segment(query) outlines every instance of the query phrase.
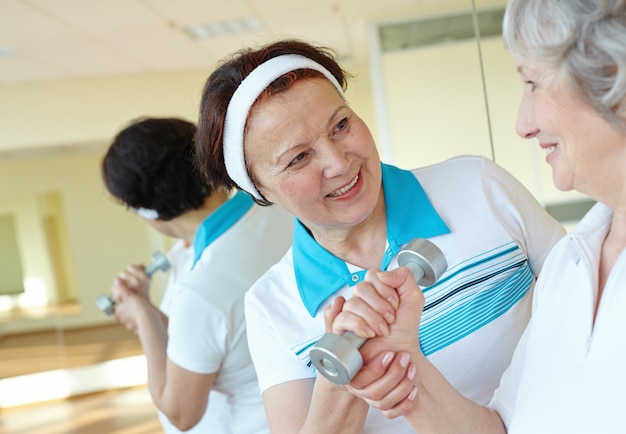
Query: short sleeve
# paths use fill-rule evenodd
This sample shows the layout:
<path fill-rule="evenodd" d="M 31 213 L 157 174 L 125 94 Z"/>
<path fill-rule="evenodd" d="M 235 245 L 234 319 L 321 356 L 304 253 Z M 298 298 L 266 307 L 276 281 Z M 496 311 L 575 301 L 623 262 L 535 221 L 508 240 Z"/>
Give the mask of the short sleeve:
<path fill-rule="evenodd" d="M 227 353 L 227 337 L 230 333 L 227 321 L 221 312 L 193 291 L 181 290 L 172 306 L 168 327 L 168 341 L 167 354 L 170 359 L 179 366 L 189 371 L 201 374 L 210 374 L 218 371 Z"/>

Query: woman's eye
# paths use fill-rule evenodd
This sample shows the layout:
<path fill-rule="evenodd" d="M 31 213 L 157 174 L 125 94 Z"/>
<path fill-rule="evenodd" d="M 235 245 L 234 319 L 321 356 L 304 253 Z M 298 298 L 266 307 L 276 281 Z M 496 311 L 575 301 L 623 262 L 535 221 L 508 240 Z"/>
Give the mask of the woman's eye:
<path fill-rule="evenodd" d="M 538 83 L 529 80 L 525 80 L 524 83 L 526 86 L 530 87 L 530 90 L 533 91 L 537 88 L 538 84 Z"/>
<path fill-rule="evenodd" d="M 336 138 L 337 135 L 347 130 L 349 124 L 348 123 L 349 121 L 347 117 L 342 119 L 334 126 L 334 127 L 332 132 L 330 136 L 332 138 Z"/>
<path fill-rule="evenodd" d="M 303 152 L 299 154 L 289 163 L 288 167 L 291 167 L 296 165 L 305 159 L 307 153 Z"/>
<path fill-rule="evenodd" d="M 348 123 L 348 117 L 341 119 L 336 125 L 335 129 L 339 131 L 345 129 Z"/>

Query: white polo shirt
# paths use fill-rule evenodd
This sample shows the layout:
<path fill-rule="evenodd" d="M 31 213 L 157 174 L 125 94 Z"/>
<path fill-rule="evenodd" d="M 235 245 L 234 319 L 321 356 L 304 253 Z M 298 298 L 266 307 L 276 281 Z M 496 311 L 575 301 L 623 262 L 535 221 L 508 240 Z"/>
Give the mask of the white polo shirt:
<path fill-rule="evenodd" d="M 467 156 L 454 158 L 433 166 L 407 171 L 383 164 L 383 188 L 385 193 L 388 247 L 380 269 L 397 268 L 397 254 L 404 245 L 416 237 L 427 238 L 441 249 L 448 261 L 448 270 L 433 286 L 423 289 L 426 299 L 420 330 L 421 349 L 458 391 L 482 404 L 486 404 L 491 397 L 505 368 L 509 365 L 514 348 L 529 319 L 532 288 L 548 251 L 565 232 L 561 225 L 549 216 L 527 190 L 507 172 L 484 157 Z M 262 391 L 288 381 L 315 377 L 316 373 L 308 354 L 310 348 L 324 333 L 323 308 L 337 296 L 351 297 L 353 285 L 362 280 L 365 272 L 322 249 L 298 221 L 294 230 L 293 248 L 253 286 L 245 297 L 250 349 Z M 365 429 L 367 433 L 391 432 L 395 433 L 414 432 L 403 418 L 388 420 L 377 410 L 370 409 Z"/>
<path fill-rule="evenodd" d="M 508 427 L 509 434 L 579 433 L 626 434 L 626 420 L 624 391 L 626 391 L 626 252 L 622 251 L 606 283 L 594 323 L 593 318 L 596 300 L 600 250 L 611 223 L 613 210 L 599 202 L 587 214 L 572 232 L 559 242 L 547 259 L 542 273 L 537 283 L 531 321 L 490 405 L 498 411 Z"/>
<path fill-rule="evenodd" d="M 178 276 L 189 272 L 193 264 L 193 247 L 191 246 L 185 248 L 182 240 L 178 240 L 168 252 L 167 257 L 171 266 L 167 284 L 159 308 L 165 315 L 169 316 L 171 306 L 181 288 L 177 287 L 177 282 Z M 198 432 L 207 432 L 209 431 L 213 434 L 232 434 L 230 427 L 230 408 L 225 394 L 212 390 L 209 394 L 209 404 L 201 419 L 194 428 Z M 170 434 L 177 434 L 183 433 L 172 424 L 164 413 L 158 410 L 158 415 L 165 433 Z"/>
<path fill-rule="evenodd" d="M 169 316 L 167 356 L 177 365 L 189 371 L 204 374 L 217 372 L 207 412 L 198 424 L 185 433 L 218 432 L 215 424 L 216 410 L 224 410 L 223 397 L 214 392 L 224 394 L 228 405 L 227 413 L 220 416 L 226 419 L 233 434 L 246 433 L 269 433 L 255 373 L 248 350 L 242 297 L 256 279 L 281 257 L 291 244 L 294 217 L 278 207 L 261 207 L 254 205 L 249 195 L 239 192 L 209 216 L 199 227 L 194 240 L 193 257 L 184 254 L 178 267 L 175 286 L 167 291 L 162 302 L 163 311 Z M 180 432 L 161 414 L 162 427 L 169 433 Z M 214 402 L 219 408 L 212 408 Z"/>

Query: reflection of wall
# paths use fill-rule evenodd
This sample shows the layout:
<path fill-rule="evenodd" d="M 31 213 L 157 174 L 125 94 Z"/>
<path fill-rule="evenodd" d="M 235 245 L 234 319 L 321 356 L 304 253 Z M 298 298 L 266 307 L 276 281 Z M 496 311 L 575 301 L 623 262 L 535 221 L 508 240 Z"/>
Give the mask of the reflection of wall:
<path fill-rule="evenodd" d="M 10 197 L 34 197 L 48 191 L 59 192 L 58 203 L 46 202 L 47 209 L 61 208 L 65 228 L 54 229 L 60 222 L 46 219 L 44 228 L 53 229 L 42 237 L 53 251 L 61 250 L 51 258 L 68 258 L 67 262 L 53 263 L 54 267 L 71 270 L 66 274 L 58 273 L 49 279 L 60 288 L 59 295 L 63 300 L 78 299 L 82 313 L 62 318 L 63 327 L 86 326 L 112 320 L 98 310 L 94 302 L 97 296 L 109 290 L 112 279 L 126 264 L 147 261 L 155 249 L 166 250 L 170 243 L 110 198 L 100 179 L 100 158 L 115 134 L 131 119 L 142 116 L 176 116 L 195 120 L 200 91 L 209 71 L 196 71 L 74 80 L 61 80 L 0 86 L 0 122 L 2 129 L 0 140 L 0 212 Z M 349 85 L 347 96 L 361 117 L 374 128 L 368 71 L 350 67 L 356 77 Z M 57 326 L 57 318 L 40 318 L 0 323 L 0 332 L 24 331 Z M 153 278 L 157 303 L 166 277 L 159 273 Z M 75 287 L 75 292 L 64 294 L 62 288 Z M 24 128 L 36 119 L 38 128 Z M 67 233 L 60 240 L 55 238 L 54 233 Z M 26 151 L 5 150 L 26 147 Z"/>
<path fill-rule="evenodd" d="M 20 251 L 17 239 L 15 224 L 15 219 L 13 214 L 2 214 L 0 217 L 0 295 L 12 295 L 24 292 L 23 276 Z"/>
<path fill-rule="evenodd" d="M 80 302 L 80 312 L 61 318 L 45 315 L 34 318 L 0 322 L 0 332 L 7 333 L 52 328 L 57 326 L 72 327 L 92 325 L 112 321 L 97 309 L 94 300 L 100 294 L 108 291 L 115 275 L 129 263 L 136 263 L 148 260 L 153 250 L 161 247 L 142 221 L 110 199 L 102 184 L 99 171 L 100 152 L 73 155 L 61 155 L 45 158 L 0 160 L 0 212 L 9 209 L 15 211 L 17 228 L 25 275 L 41 276 L 47 285 L 68 284 L 68 292 L 52 290 L 50 297 L 54 300 L 60 294 L 61 298 L 76 299 Z M 53 265 L 68 270 L 68 275 L 59 279 L 52 271 Z M 55 253 L 68 257 L 66 261 L 53 261 L 49 255 L 50 245 Z M 58 196 L 43 194 L 50 191 L 58 192 Z M 61 212 L 64 218 L 60 220 L 53 217 Z M 54 229 L 46 233 L 46 227 Z"/>
<path fill-rule="evenodd" d="M 19 249 L 19 259 L 22 265 L 22 270 L 25 288 L 25 293 L 11 298 L 10 303 L 17 298 L 23 306 L 40 306 L 42 301 L 49 300 L 54 303 L 57 298 L 57 290 L 54 279 L 54 273 L 48 253 L 45 236 L 45 231 L 42 220 L 37 195 L 33 194 L 20 196 L 4 197 L 0 202 L 0 211 L 12 214 L 15 224 L 15 234 Z M 7 304 L 7 297 L 3 297 L 3 304 Z"/>
<path fill-rule="evenodd" d="M 39 201 L 42 214 L 41 216 L 46 238 L 46 243 L 53 271 L 54 282 L 56 289 L 57 303 L 61 304 L 78 301 L 78 297 L 73 274 L 73 270 L 67 235 L 67 228 L 64 215 L 61 195 L 57 192 L 50 192 L 40 196 Z"/>
<path fill-rule="evenodd" d="M 3 298 L 0 302 L 0 313 L 12 309 L 52 306 L 77 300 L 77 298 L 67 240 L 67 233 L 60 194 L 56 192 L 47 192 L 40 194 L 26 195 L 14 198 L 5 197 L 1 201 L 1 208 L 10 213 L 2 220 L 11 223 L 10 227 L 5 225 L 4 236 L 0 241 L 0 250 L 2 257 L 0 261 L 1 279 L 11 278 L 20 284 L 12 283 L 13 288 L 19 286 L 21 294 Z M 22 264 L 26 264 L 24 274 Z M 1 294 L 10 294 L 6 290 Z"/>

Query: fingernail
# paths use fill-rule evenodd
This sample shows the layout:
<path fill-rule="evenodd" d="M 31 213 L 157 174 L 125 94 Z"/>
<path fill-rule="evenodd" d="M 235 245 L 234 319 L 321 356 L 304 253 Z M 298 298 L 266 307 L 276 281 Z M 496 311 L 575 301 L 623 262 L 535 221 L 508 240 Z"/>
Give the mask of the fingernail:
<path fill-rule="evenodd" d="M 386 312 L 384 315 L 384 317 L 388 324 L 392 324 L 395 320 L 395 316 L 390 312 Z"/>
<path fill-rule="evenodd" d="M 417 395 L 418 391 L 417 387 L 415 386 L 411 391 L 409 395 L 408 394 L 408 398 L 410 401 L 414 401 Z"/>
<path fill-rule="evenodd" d="M 390 351 L 386 353 L 381 362 L 381 364 L 385 367 L 386 367 L 390 364 L 394 357 L 394 353 Z"/>
<path fill-rule="evenodd" d="M 410 380 L 414 380 L 415 376 L 416 378 L 417 368 L 415 364 L 411 364 L 411 365 L 408 372 L 408 377 Z"/>
<path fill-rule="evenodd" d="M 398 302 L 397 298 L 393 297 L 389 297 L 387 300 L 392 306 L 395 310 L 396 309 L 398 308 Z"/>
<path fill-rule="evenodd" d="M 410 355 L 407 353 L 403 353 L 401 356 L 400 361 L 400 365 L 404 368 L 406 368 L 408 365 L 410 361 Z"/>

